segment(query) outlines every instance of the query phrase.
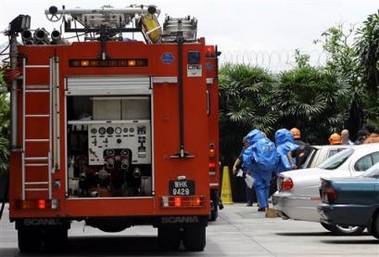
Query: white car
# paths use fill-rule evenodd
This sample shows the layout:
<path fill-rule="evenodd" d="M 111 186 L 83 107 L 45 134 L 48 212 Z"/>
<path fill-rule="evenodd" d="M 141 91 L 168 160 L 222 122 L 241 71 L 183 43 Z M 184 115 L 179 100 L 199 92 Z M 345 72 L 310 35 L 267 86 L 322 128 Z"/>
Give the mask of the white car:
<path fill-rule="evenodd" d="M 302 166 L 303 169 L 308 168 L 312 168 L 317 166 L 330 157 L 335 154 L 346 148 L 351 147 L 351 145 L 312 145 L 308 155 L 307 158 Z"/>
<path fill-rule="evenodd" d="M 345 177 L 358 176 L 362 174 L 379 160 L 379 143 L 367 144 L 352 146 L 335 154 L 314 168 L 301 169 L 284 172 L 277 175 L 277 190 L 272 197 L 273 206 L 277 213 L 284 219 L 300 220 L 305 221 L 319 222 L 323 227 L 336 234 L 360 234 L 365 228 L 357 227 L 353 227 L 331 226 L 320 222 L 320 218 L 317 209 L 318 204 L 320 201 L 319 189 L 320 177 Z"/>

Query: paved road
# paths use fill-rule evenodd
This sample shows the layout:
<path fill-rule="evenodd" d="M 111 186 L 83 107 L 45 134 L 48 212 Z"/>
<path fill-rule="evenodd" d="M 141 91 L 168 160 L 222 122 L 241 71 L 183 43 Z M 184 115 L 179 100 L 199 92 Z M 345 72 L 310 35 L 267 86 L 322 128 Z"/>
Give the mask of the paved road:
<path fill-rule="evenodd" d="M 60 257 L 71 256 L 79 257 L 84 256 L 159 256 L 236 256 L 240 257 L 245 256 L 265 257 L 269 256 L 288 257 L 321 256 L 325 257 L 334 256 L 379 256 L 379 241 L 368 234 L 357 236 L 333 236 L 318 224 L 306 222 L 282 220 L 281 218 L 265 218 L 264 214 L 257 211 L 257 207 L 247 207 L 241 203 L 227 204 L 220 214 L 218 220 L 209 224 L 207 231 L 207 244 L 204 252 L 185 252 L 181 250 L 174 252 L 160 252 L 157 247 L 157 230 L 148 226 L 131 228 L 119 233 L 107 234 L 90 227 L 85 227 L 83 223 L 77 222 L 73 223 L 72 228 L 69 232 L 69 244 L 67 252 L 55 255 Z M 16 232 L 13 224 L 8 221 L 8 211 L 0 222 L 0 257 L 6 257 L 25 256 L 18 254 Z M 41 256 L 39 255 L 26 255 L 30 256 Z"/>

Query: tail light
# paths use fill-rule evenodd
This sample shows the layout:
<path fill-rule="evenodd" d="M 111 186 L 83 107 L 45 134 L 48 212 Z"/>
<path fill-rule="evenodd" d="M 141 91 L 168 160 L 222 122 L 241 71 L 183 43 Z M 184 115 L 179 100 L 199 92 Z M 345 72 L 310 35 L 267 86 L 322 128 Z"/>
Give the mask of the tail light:
<path fill-rule="evenodd" d="M 210 158 L 214 158 L 215 156 L 215 152 L 214 145 L 212 144 L 210 144 L 209 155 Z"/>
<path fill-rule="evenodd" d="M 291 178 L 289 177 L 285 177 L 281 179 L 281 183 L 280 187 L 279 187 L 281 191 L 291 190 L 293 188 L 294 184 Z"/>
<path fill-rule="evenodd" d="M 211 176 L 215 176 L 216 174 L 217 165 L 216 160 L 215 145 L 212 143 L 210 143 L 209 148 L 209 161 L 208 163 L 209 173 Z"/>
<path fill-rule="evenodd" d="M 210 173 L 214 173 L 216 168 L 216 163 L 214 162 L 209 162 L 208 167 L 209 167 L 209 171 Z"/>
<path fill-rule="evenodd" d="M 193 207 L 205 207 L 205 202 L 206 198 L 203 196 L 162 196 L 161 202 L 161 206 L 164 207 L 184 208 Z"/>
<path fill-rule="evenodd" d="M 26 210 L 27 209 L 33 209 L 46 210 L 57 209 L 60 207 L 59 204 L 59 200 L 55 199 L 31 199 L 29 200 L 18 200 L 17 203 L 17 208 Z"/>
<path fill-rule="evenodd" d="M 320 189 L 320 193 L 321 201 L 326 203 L 330 203 L 336 200 L 338 195 L 336 190 L 335 188 L 331 186 L 331 184 L 325 181 L 324 180 L 321 184 Z"/>

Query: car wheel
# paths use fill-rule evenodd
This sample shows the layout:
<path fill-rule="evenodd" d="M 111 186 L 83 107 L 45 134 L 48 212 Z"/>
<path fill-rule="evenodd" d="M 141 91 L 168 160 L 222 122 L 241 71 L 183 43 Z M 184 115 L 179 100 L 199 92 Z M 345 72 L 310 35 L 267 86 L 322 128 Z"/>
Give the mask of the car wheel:
<path fill-rule="evenodd" d="M 336 235 L 357 235 L 362 234 L 362 233 L 365 229 L 365 227 L 357 226 L 349 226 L 333 225 L 324 223 L 320 223 L 323 227 L 331 232 Z"/>
<path fill-rule="evenodd" d="M 379 216 L 377 213 L 373 219 L 371 226 L 369 229 L 369 233 L 376 238 L 379 239 Z"/>

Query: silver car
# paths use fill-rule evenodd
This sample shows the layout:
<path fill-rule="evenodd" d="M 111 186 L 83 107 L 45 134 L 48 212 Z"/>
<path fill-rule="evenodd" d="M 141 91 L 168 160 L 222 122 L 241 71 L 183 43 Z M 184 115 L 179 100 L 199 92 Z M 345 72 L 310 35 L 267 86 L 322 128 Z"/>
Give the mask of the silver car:
<path fill-rule="evenodd" d="M 317 211 L 317 207 L 320 200 L 319 189 L 320 177 L 340 177 L 359 176 L 374 164 L 379 161 L 379 143 L 368 144 L 352 146 L 335 154 L 314 168 L 302 169 L 294 170 L 280 173 L 277 177 L 277 191 L 273 194 L 272 199 L 273 205 L 277 213 L 284 219 L 300 220 L 305 221 L 320 222 L 320 217 Z M 321 223 L 322 226 L 335 234 L 360 234 L 365 228 L 357 227 L 343 227 L 337 225 L 333 226 Z"/>

